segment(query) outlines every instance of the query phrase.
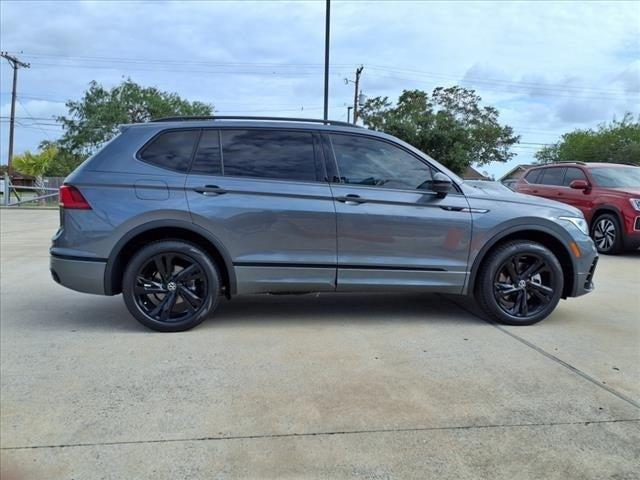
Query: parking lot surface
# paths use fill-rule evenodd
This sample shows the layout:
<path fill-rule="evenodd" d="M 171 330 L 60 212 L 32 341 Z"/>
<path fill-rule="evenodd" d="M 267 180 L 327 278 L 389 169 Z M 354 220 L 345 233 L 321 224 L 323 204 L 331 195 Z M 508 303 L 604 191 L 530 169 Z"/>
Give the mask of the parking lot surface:
<path fill-rule="evenodd" d="M 549 319 L 530 327 L 503 327 L 482 321 L 471 301 L 452 296 L 413 294 L 339 294 L 239 297 L 223 303 L 215 315 L 193 331 L 168 335 L 147 330 L 130 317 L 120 297 L 102 297 L 76 293 L 54 284 L 48 273 L 48 245 L 58 223 L 58 211 L 2 209 L 0 254 L 1 440 L 2 469 L 7 478 L 85 479 L 370 478 L 462 478 L 633 479 L 640 473 L 640 254 L 602 257 L 595 278 L 597 289 L 593 294 L 563 302 Z"/>

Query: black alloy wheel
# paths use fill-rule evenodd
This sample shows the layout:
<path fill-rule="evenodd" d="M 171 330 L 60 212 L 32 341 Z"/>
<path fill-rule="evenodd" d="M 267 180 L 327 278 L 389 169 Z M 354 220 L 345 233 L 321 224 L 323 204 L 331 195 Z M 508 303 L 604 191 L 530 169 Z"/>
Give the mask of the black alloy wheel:
<path fill-rule="evenodd" d="M 515 254 L 509 258 L 498 268 L 494 280 L 494 296 L 498 304 L 506 313 L 515 317 L 521 317 L 525 318 L 535 314 L 546 307 L 554 297 L 554 274 L 545 260 L 534 254 Z"/>
<path fill-rule="evenodd" d="M 480 306 L 491 319 L 510 325 L 530 325 L 543 319 L 553 311 L 560 300 L 564 284 L 563 272 L 558 260 L 552 252 L 542 244 L 523 240 L 518 240 L 501 245 L 490 253 L 481 266 L 476 285 L 476 298 Z"/>
<path fill-rule="evenodd" d="M 180 241 L 163 241 L 149 245 L 136 254 L 129 263 L 123 281 L 123 292 L 126 304 L 132 314 L 144 325 L 159 331 L 177 331 L 189 329 L 202 322 L 218 303 L 220 292 L 220 281 L 217 269 L 208 256 L 199 247 Z"/>
<path fill-rule="evenodd" d="M 136 278 L 135 297 L 138 307 L 146 314 L 155 320 L 165 322 L 174 322 L 181 321 L 185 316 L 197 312 L 202 306 L 207 293 L 207 284 L 206 277 L 201 267 L 192 259 L 184 255 L 167 252 L 153 256 L 140 268 Z"/>

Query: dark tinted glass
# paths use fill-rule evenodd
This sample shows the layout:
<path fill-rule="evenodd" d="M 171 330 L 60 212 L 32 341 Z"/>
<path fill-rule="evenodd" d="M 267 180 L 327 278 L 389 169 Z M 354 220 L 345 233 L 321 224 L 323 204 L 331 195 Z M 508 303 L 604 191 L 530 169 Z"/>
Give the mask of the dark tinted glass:
<path fill-rule="evenodd" d="M 546 168 L 539 182 L 546 185 L 562 185 L 564 175 L 566 168 L 553 167 L 555 168 Z"/>
<path fill-rule="evenodd" d="M 219 137 L 219 130 L 204 130 L 201 137 L 191 170 L 191 173 L 214 175 L 221 175 L 221 161 Z"/>
<path fill-rule="evenodd" d="M 526 173 L 525 178 L 529 183 L 535 184 L 539 182 L 540 175 L 543 171 L 544 170 L 537 169 L 536 170 L 532 170 Z"/>
<path fill-rule="evenodd" d="M 382 141 L 359 136 L 341 135 L 332 135 L 331 138 L 338 166 L 340 176 L 345 183 L 404 189 L 429 188 L 432 180 L 431 168 L 412 155 L 399 148 Z"/>
<path fill-rule="evenodd" d="M 563 185 L 568 187 L 573 180 L 583 180 L 588 181 L 585 175 L 581 169 L 573 167 L 568 167 L 565 175 Z"/>
<path fill-rule="evenodd" d="M 158 136 L 139 154 L 139 158 L 144 161 L 159 167 L 184 172 L 188 171 L 191 158 L 199 132 L 198 130 L 177 130 L 163 133 Z"/>
<path fill-rule="evenodd" d="M 314 151 L 313 137 L 311 133 L 255 129 L 257 130 L 222 130 L 222 141 L 224 172 L 224 176 L 244 176 L 287 180 L 316 181 L 316 169 Z"/>

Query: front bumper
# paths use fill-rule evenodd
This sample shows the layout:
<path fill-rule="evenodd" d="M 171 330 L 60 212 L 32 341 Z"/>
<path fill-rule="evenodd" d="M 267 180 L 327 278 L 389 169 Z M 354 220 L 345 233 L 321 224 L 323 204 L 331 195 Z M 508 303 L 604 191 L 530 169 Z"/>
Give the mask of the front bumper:
<path fill-rule="evenodd" d="M 99 259 L 87 259 L 75 257 L 69 257 L 52 254 L 50 257 L 50 270 L 54 281 L 66 287 L 80 292 L 105 295 L 104 280 L 106 261 Z"/>
<path fill-rule="evenodd" d="M 580 258 L 576 260 L 576 265 L 577 271 L 574 277 L 573 293 L 569 296 L 576 297 L 589 293 L 595 289 L 593 280 L 598 260 L 598 256 L 596 248 L 592 240 L 589 239 L 581 242 L 576 242 L 581 252 Z"/>

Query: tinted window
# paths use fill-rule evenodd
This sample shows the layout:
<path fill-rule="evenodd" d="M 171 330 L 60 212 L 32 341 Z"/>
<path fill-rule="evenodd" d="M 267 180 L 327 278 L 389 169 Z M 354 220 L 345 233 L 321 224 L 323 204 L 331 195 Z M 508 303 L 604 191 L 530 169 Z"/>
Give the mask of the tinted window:
<path fill-rule="evenodd" d="M 538 183 L 540 175 L 541 174 L 543 170 L 539 169 L 534 169 L 536 170 L 531 170 L 526 173 L 525 175 L 525 179 L 530 183 L 534 184 Z"/>
<path fill-rule="evenodd" d="M 338 166 L 340 176 L 344 183 L 405 189 L 428 188 L 432 178 L 431 168 L 412 155 L 399 148 L 382 141 L 359 136 L 341 135 L 332 135 L 331 139 Z"/>
<path fill-rule="evenodd" d="M 563 181 L 564 174 L 566 169 L 562 168 L 554 167 L 556 168 L 546 168 L 541 176 L 541 180 L 538 182 L 547 185 L 562 185 Z"/>
<path fill-rule="evenodd" d="M 221 175 L 221 160 L 219 134 L 219 130 L 204 130 L 200 139 L 197 150 L 191 170 L 191 173 L 214 175 Z"/>
<path fill-rule="evenodd" d="M 222 143 L 224 175 L 266 178 L 287 180 L 316 181 L 316 170 L 312 133 L 269 130 L 222 130 Z"/>
<path fill-rule="evenodd" d="M 588 181 L 585 175 L 580 168 L 572 167 L 568 167 L 565 175 L 563 185 L 568 187 L 573 180 L 583 180 Z"/>
<path fill-rule="evenodd" d="M 199 130 L 178 130 L 163 133 L 159 135 L 139 153 L 139 158 L 144 161 L 159 167 L 184 172 L 188 171 L 195 144 L 199 133 Z"/>

